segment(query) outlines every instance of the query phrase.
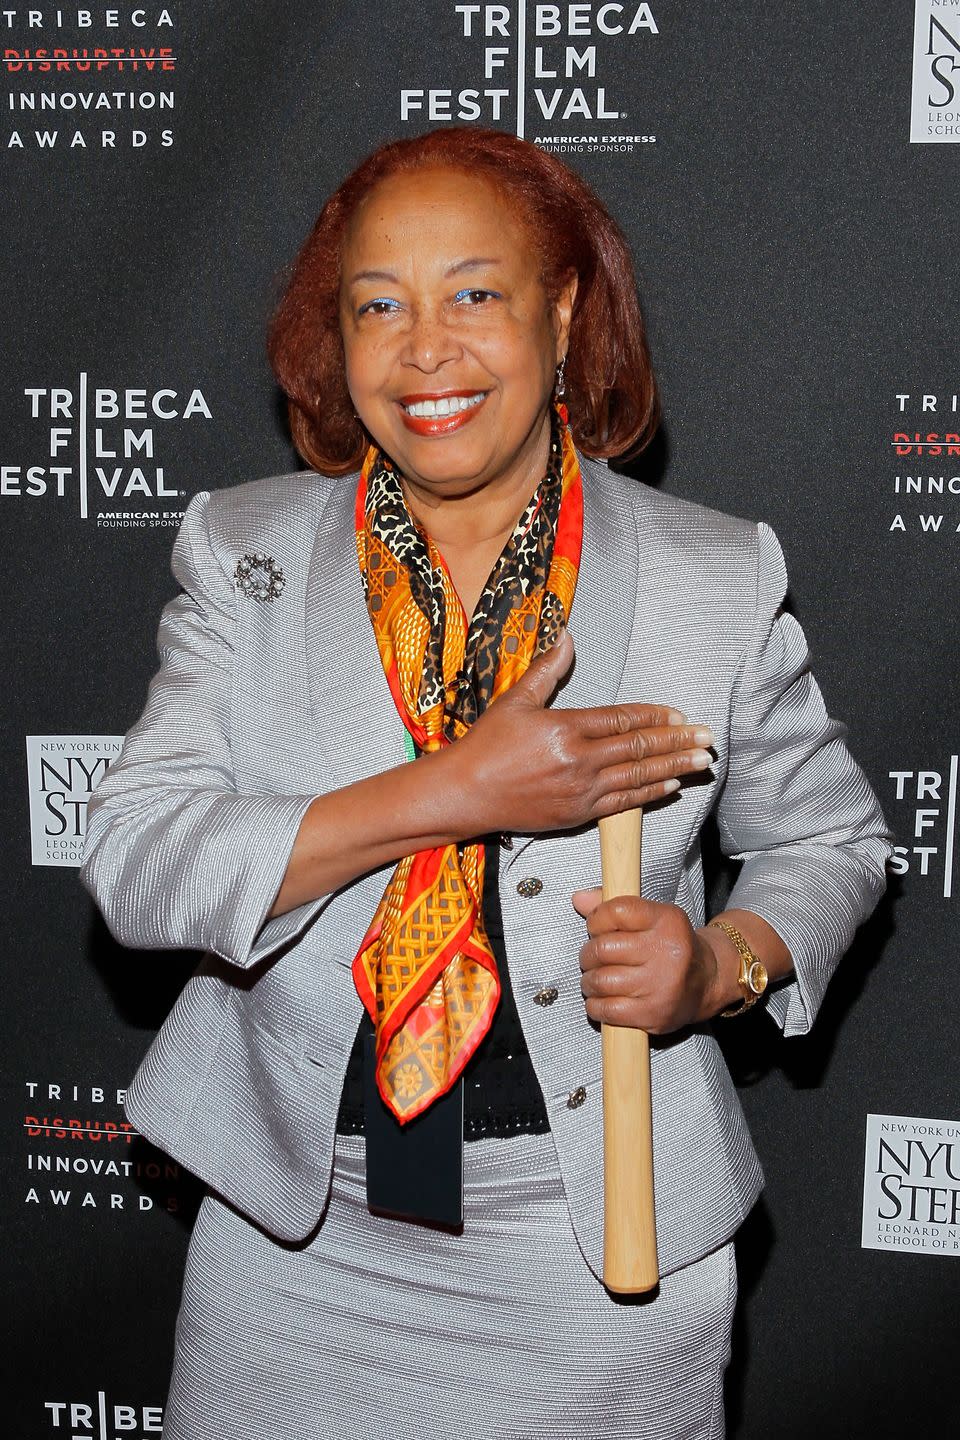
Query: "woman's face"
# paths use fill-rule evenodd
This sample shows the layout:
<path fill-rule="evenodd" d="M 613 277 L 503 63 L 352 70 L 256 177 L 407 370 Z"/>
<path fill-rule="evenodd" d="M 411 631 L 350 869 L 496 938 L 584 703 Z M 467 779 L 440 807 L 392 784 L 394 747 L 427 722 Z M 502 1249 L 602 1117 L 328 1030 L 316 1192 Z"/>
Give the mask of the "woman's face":
<path fill-rule="evenodd" d="M 551 304 L 540 281 L 538 259 L 506 200 L 488 181 L 449 169 L 431 169 L 390 177 L 369 193 L 352 220 L 343 249 L 340 315 L 349 389 L 358 417 L 408 481 L 427 498 L 462 496 L 494 482 L 506 488 L 537 478 L 545 464 L 550 402 L 557 364 L 565 353 L 576 280 Z"/>

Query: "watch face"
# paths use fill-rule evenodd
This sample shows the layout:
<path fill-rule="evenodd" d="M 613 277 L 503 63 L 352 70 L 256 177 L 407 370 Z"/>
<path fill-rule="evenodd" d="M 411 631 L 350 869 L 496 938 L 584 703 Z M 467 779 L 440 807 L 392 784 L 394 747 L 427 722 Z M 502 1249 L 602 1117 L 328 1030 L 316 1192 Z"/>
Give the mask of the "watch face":
<path fill-rule="evenodd" d="M 768 984 L 768 974 L 765 967 L 761 961 L 755 960 L 748 970 L 747 983 L 751 991 L 758 996 L 763 994 Z"/>

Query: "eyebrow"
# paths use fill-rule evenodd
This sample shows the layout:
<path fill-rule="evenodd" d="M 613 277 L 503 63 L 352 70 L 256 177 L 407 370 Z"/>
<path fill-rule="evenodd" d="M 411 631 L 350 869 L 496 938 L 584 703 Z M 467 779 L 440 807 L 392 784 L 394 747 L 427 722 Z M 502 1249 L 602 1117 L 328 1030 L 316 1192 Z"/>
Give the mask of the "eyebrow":
<path fill-rule="evenodd" d="M 397 276 L 391 272 L 374 270 L 365 270 L 355 273 L 350 279 L 349 284 L 355 284 L 361 281 L 385 281 L 389 283 L 397 283 Z"/>
<path fill-rule="evenodd" d="M 445 273 L 445 278 L 449 278 L 469 270 L 476 269 L 500 263 L 496 257 L 470 257 L 455 263 Z M 393 272 L 382 270 L 365 270 L 354 273 L 350 278 L 349 283 L 354 284 L 364 281 L 377 282 L 398 283 L 398 276 Z"/>
<path fill-rule="evenodd" d="M 496 257 L 472 257 L 456 263 L 446 272 L 446 276 L 450 277 L 466 270 L 484 267 L 500 263 Z"/>

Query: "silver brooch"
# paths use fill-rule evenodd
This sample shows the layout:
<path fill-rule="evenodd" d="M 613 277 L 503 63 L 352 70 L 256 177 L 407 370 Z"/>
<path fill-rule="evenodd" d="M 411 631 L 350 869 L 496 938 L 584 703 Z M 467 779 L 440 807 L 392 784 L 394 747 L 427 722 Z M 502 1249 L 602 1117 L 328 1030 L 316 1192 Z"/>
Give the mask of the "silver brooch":
<path fill-rule="evenodd" d="M 237 588 L 244 596 L 258 600 L 271 602 L 279 598 L 285 585 L 284 573 L 275 563 L 273 558 L 261 552 L 246 554 L 238 561 L 235 572 L 235 583 Z"/>

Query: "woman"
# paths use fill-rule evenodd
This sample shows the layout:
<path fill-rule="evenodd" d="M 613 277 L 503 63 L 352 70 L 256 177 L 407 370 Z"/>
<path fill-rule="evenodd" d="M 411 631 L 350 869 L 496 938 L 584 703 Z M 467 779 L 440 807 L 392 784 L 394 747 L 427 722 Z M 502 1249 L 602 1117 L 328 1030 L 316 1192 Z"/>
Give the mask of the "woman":
<path fill-rule="evenodd" d="M 773 532 L 654 492 L 607 470 L 602 458 L 639 447 L 656 424 L 654 390 L 626 244 L 595 195 L 559 161 L 506 134 L 464 128 L 399 142 L 372 155 L 329 200 L 299 258 L 274 324 L 270 352 L 309 471 L 194 499 L 173 555 L 183 594 L 163 613 L 160 668 L 142 718 L 91 803 L 85 880 L 126 944 L 208 951 L 127 1092 L 132 1123 L 209 1183 L 190 1248 L 165 1433 L 168 1437 L 719 1436 L 735 1287 L 731 1238 L 761 1188 L 760 1169 L 708 1022 L 762 1000 L 789 1034 L 808 1029 L 835 964 L 882 891 L 887 835 L 874 795 L 821 704 L 798 625 L 780 610 L 787 577 Z M 602 1288 L 602 1128 L 599 1020 L 651 1031 L 661 1288 L 649 1303 L 618 1302 Z M 597 817 L 645 805 L 644 899 L 600 901 Z M 728 909 L 705 926 L 698 832 L 714 810 L 725 850 L 743 863 Z"/>

